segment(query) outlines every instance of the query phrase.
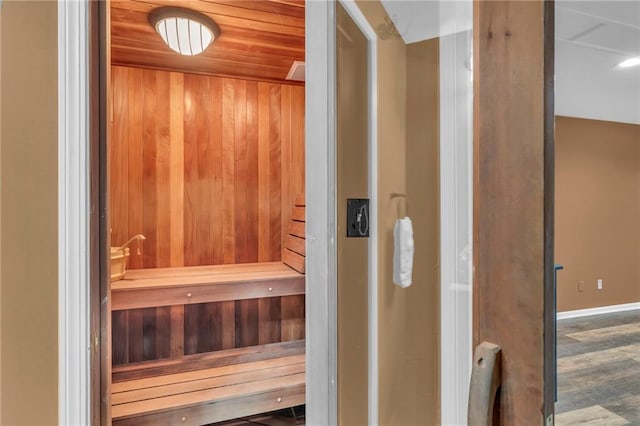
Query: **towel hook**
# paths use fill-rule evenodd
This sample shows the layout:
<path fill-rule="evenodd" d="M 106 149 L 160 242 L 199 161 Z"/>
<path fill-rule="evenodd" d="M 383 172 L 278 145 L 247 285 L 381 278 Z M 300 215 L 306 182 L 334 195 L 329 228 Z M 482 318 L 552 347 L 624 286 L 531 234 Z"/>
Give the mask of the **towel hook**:
<path fill-rule="evenodd" d="M 406 194 L 402 193 L 395 193 L 395 192 L 390 194 L 390 199 L 392 200 L 398 198 L 403 198 L 405 201 L 405 215 L 403 216 L 406 216 L 407 207 L 406 209 L 407 198 L 408 198 Z M 398 205 L 398 217 L 402 217 L 400 206 L 400 202 Z"/>

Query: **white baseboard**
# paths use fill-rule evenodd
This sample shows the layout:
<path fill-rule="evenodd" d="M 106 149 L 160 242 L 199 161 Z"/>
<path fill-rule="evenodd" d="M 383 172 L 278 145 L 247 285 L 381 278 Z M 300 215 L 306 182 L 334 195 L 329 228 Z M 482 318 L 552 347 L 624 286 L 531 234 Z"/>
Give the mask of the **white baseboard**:
<path fill-rule="evenodd" d="M 557 313 L 557 318 L 558 320 L 604 314 L 627 311 L 634 310 L 640 310 L 640 302 L 634 302 L 636 303 L 631 303 L 615 305 L 584 309 L 560 312 Z"/>

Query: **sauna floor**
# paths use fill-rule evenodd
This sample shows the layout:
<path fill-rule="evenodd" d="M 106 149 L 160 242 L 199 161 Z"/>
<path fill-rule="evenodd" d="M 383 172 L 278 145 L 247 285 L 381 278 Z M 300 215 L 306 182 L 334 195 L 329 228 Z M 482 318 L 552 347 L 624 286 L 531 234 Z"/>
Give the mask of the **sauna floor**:
<path fill-rule="evenodd" d="M 212 424 L 208 426 L 305 426 L 304 408 L 302 406 L 291 409 L 280 410 L 276 412 L 261 414 L 253 416 L 222 422 Z"/>
<path fill-rule="evenodd" d="M 556 425 L 604 425 L 608 426 L 625 425 L 640 425 L 640 310 L 563 320 L 558 321 L 558 401 L 556 405 Z"/>

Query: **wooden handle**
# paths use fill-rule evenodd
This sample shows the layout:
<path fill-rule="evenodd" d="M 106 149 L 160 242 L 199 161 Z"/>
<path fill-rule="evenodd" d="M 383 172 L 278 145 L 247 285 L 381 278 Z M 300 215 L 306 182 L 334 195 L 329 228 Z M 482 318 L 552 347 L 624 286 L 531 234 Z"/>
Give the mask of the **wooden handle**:
<path fill-rule="evenodd" d="M 483 342 L 476 347 L 475 352 L 470 385 L 468 415 L 468 424 L 471 426 L 493 426 L 493 409 L 497 391 L 501 384 L 501 348 L 493 343 Z"/>

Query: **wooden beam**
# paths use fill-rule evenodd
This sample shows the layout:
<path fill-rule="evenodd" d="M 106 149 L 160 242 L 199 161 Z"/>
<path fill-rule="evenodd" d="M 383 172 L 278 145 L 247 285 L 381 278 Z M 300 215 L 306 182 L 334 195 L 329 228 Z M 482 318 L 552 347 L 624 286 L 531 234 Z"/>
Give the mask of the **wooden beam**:
<path fill-rule="evenodd" d="M 548 398 L 549 376 L 544 369 L 549 367 L 548 326 L 545 322 L 545 300 L 549 291 L 549 272 L 553 268 L 552 241 L 552 201 L 549 197 L 552 180 L 553 136 L 553 109 L 548 90 L 553 73 L 553 33 L 548 31 L 554 21 L 548 17 L 554 2 L 536 1 L 511 2 L 475 1 L 474 7 L 474 343 L 488 341 L 499 345 L 503 351 L 503 378 L 499 402 L 500 424 L 540 425 L 554 409 Z"/>

